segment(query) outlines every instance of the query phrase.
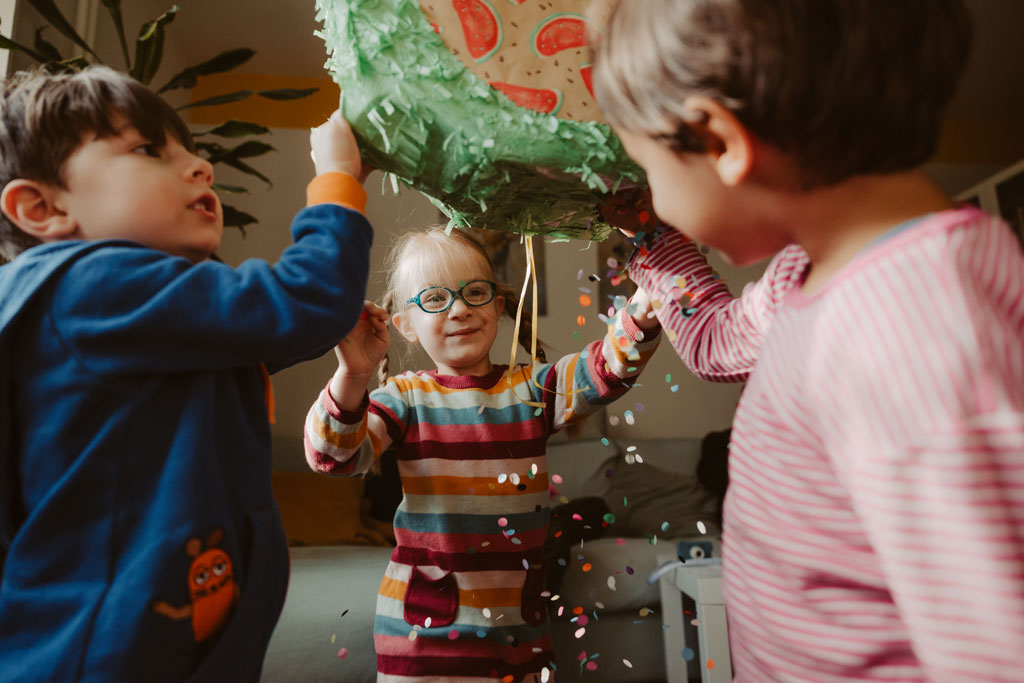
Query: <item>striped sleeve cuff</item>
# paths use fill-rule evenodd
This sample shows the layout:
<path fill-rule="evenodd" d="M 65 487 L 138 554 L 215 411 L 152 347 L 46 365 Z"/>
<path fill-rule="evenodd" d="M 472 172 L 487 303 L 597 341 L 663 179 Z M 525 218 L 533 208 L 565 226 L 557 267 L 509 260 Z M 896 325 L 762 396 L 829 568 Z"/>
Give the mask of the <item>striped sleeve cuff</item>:
<path fill-rule="evenodd" d="M 308 185 L 306 192 L 308 206 L 326 203 L 333 203 L 359 212 L 365 215 L 365 208 L 367 197 L 365 191 L 355 178 L 347 174 L 339 172 L 331 172 L 315 176 Z"/>

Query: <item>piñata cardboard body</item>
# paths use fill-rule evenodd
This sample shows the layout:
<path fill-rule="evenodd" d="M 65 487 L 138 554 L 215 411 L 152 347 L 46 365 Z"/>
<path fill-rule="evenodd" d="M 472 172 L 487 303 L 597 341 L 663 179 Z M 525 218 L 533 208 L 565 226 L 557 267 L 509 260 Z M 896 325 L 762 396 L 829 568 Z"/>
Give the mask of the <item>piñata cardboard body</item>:
<path fill-rule="evenodd" d="M 342 90 L 341 109 L 355 130 L 366 162 L 427 195 L 456 225 L 578 239 L 603 239 L 612 230 L 600 217 L 597 207 L 612 190 L 645 184 L 643 173 L 626 155 L 619 140 L 601 119 L 591 89 L 585 0 L 316 0 L 329 56 L 327 66 Z"/>

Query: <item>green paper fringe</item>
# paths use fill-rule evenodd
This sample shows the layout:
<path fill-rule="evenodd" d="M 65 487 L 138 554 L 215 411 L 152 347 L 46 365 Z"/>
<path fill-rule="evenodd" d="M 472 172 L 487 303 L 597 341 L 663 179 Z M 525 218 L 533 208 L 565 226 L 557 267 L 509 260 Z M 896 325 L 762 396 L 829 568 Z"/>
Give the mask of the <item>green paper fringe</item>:
<path fill-rule="evenodd" d="M 629 159 L 617 138 L 606 124 L 565 120 L 522 108 L 475 76 L 444 44 L 414 0 L 317 0 L 318 17 L 329 56 L 325 65 L 342 90 L 340 109 L 355 131 L 365 161 L 424 194 L 449 217 L 449 226 L 487 228 L 566 239 L 602 240 L 614 230 L 600 217 L 597 207 L 612 189 L 645 185 L 644 173 Z"/>

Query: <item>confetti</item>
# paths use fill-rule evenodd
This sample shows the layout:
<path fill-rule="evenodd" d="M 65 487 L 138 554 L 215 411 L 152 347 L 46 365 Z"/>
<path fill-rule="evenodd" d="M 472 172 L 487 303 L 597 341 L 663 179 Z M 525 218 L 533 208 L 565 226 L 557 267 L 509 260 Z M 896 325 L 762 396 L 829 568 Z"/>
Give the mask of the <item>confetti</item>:
<path fill-rule="evenodd" d="M 709 671 L 714 669 L 715 667 L 715 663 L 713 659 L 709 658 L 706 663 L 706 667 Z"/>
<path fill-rule="evenodd" d="M 587 572 L 591 571 L 592 567 L 592 564 L 588 562 L 584 564 L 581 568 L 583 572 Z"/>
<path fill-rule="evenodd" d="M 579 302 L 582 307 L 586 308 L 591 307 L 592 301 L 591 297 L 586 294 L 581 294 L 579 298 Z"/>
<path fill-rule="evenodd" d="M 564 480 L 562 476 L 556 473 L 552 475 L 552 481 L 556 484 L 562 484 Z"/>
<path fill-rule="evenodd" d="M 581 280 L 583 276 L 584 272 L 584 271 L 582 268 L 578 270 L 577 276 L 577 280 Z"/>
<path fill-rule="evenodd" d="M 609 576 L 607 580 L 607 585 L 609 590 L 616 591 L 616 580 L 614 576 Z"/>
<path fill-rule="evenodd" d="M 627 659 L 623 659 L 622 661 L 624 665 L 628 668 L 633 668 L 633 666 L 631 662 Z"/>
<path fill-rule="evenodd" d="M 669 522 L 667 521 L 666 521 L 661 524 L 661 531 L 663 532 L 667 532 L 670 526 Z"/>
<path fill-rule="evenodd" d="M 687 647 L 682 650 L 681 654 L 684 660 L 689 662 L 693 660 L 695 656 L 694 652 L 691 648 Z"/>
<path fill-rule="evenodd" d="M 612 525 L 615 521 L 616 519 L 613 513 L 607 513 L 603 515 L 603 520 L 607 523 Z"/>
<path fill-rule="evenodd" d="M 585 316 L 581 314 L 577 316 L 576 320 L 577 326 L 582 327 L 586 325 L 586 320 Z"/>
<path fill-rule="evenodd" d="M 707 533 L 707 530 L 705 525 L 702 521 L 698 521 L 696 524 L 698 530 L 702 535 Z"/>
<path fill-rule="evenodd" d="M 580 638 L 585 634 L 586 630 L 584 627 L 580 627 L 582 628 L 577 629 L 574 634 L 575 638 L 579 639 Z"/>
<path fill-rule="evenodd" d="M 579 626 L 586 626 L 589 622 L 589 618 L 585 615 L 581 615 L 576 618 L 576 622 L 577 622 Z"/>
<path fill-rule="evenodd" d="M 597 663 L 593 661 L 587 661 L 586 666 L 587 670 L 592 671 L 596 670 L 597 666 Z"/>
<path fill-rule="evenodd" d="M 451 640 L 455 640 L 459 638 L 459 632 L 455 629 L 451 629 L 448 633 L 448 639 Z"/>
<path fill-rule="evenodd" d="M 347 658 L 349 651 L 347 647 L 341 647 L 337 653 L 337 658 L 343 660 Z"/>
<path fill-rule="evenodd" d="M 425 628 L 430 628 L 432 622 L 432 618 L 428 616 L 428 617 L 425 618 L 424 625 Z"/>

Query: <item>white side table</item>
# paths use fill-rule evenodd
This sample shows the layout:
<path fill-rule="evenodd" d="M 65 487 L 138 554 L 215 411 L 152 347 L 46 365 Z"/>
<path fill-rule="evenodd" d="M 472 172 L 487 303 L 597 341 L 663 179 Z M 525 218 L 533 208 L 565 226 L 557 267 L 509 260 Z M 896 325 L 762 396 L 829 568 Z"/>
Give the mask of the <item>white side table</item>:
<path fill-rule="evenodd" d="M 732 673 L 725 610 L 721 587 L 722 566 L 720 562 L 697 562 L 691 561 L 664 572 L 659 579 L 667 683 L 687 683 L 687 667 L 682 651 L 687 648 L 682 595 L 686 594 L 695 601 L 698 639 L 697 648 L 691 648 L 698 659 L 702 683 L 726 683 L 732 680 Z M 660 556 L 659 566 L 679 562 L 675 556 Z"/>

